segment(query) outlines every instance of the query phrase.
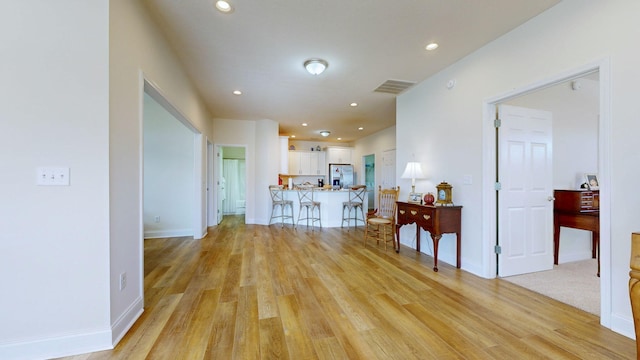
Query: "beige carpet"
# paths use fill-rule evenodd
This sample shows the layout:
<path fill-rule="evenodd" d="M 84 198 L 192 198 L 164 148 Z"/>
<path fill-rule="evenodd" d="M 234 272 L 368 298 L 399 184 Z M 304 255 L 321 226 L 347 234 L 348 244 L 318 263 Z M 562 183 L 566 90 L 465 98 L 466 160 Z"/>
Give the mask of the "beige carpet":
<path fill-rule="evenodd" d="M 555 265 L 553 270 L 539 272 L 501 278 L 552 298 L 571 305 L 596 315 L 600 316 L 600 278 L 596 276 L 597 270 L 597 259 L 585 260 Z"/>

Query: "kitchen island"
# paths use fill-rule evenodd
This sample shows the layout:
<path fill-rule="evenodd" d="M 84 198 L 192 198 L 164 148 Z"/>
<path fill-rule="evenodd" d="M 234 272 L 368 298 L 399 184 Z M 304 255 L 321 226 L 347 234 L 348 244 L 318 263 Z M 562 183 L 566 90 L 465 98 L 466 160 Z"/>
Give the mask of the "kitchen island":
<path fill-rule="evenodd" d="M 343 202 L 349 201 L 349 193 L 348 189 L 335 190 L 318 188 L 318 190 L 314 190 L 314 201 L 320 202 L 321 216 L 322 227 L 340 227 L 342 224 L 342 212 Z M 285 190 L 285 199 L 293 201 L 293 207 L 294 225 L 297 221 L 300 208 L 298 194 L 298 190 Z M 365 217 L 368 208 L 367 199 L 365 195 L 363 205 Z M 302 227 L 306 226 L 306 220 L 301 220 L 299 225 Z M 358 221 L 358 226 L 364 226 L 363 222 Z M 351 226 L 354 227 L 354 222 L 352 219 Z M 355 211 L 356 210 L 352 210 L 352 217 Z M 303 213 L 302 218 L 307 217 Z M 362 216 L 359 213 L 358 217 Z M 308 225 L 311 226 L 311 221 Z"/>

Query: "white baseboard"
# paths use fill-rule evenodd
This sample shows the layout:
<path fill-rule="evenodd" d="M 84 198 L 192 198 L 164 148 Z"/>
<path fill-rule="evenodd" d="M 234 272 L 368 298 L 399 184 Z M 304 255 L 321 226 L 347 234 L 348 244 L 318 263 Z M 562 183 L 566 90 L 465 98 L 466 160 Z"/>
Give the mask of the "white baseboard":
<path fill-rule="evenodd" d="M 144 302 L 142 297 L 139 297 L 135 302 L 131 304 L 123 314 L 113 323 L 111 328 L 112 334 L 112 344 L 115 348 L 115 346 L 124 336 L 127 332 L 133 325 L 137 319 L 141 316 L 144 310 L 143 306 Z"/>
<path fill-rule="evenodd" d="M 0 344 L 0 359 L 7 360 L 40 359 L 46 359 L 70 356 L 86 353 L 112 349 L 112 334 L 110 329 L 106 328 L 97 330 L 89 330 L 85 332 L 74 334 L 68 334 L 61 336 L 4 344 Z"/>
<path fill-rule="evenodd" d="M 578 261 L 587 260 L 592 258 L 591 255 L 592 255 L 590 250 L 586 251 L 580 251 L 568 253 L 563 253 L 561 250 L 558 255 L 558 263 L 561 264 L 565 263 Z"/>
<path fill-rule="evenodd" d="M 146 239 L 157 238 L 176 237 L 189 236 L 193 236 L 193 229 L 176 229 L 172 230 L 155 230 L 144 231 L 144 238 Z"/>
<path fill-rule="evenodd" d="M 82 333 L 72 334 L 42 339 L 33 339 L 17 342 L 0 344 L 0 359 L 9 360 L 46 359 L 70 356 L 106 350 L 113 349 L 140 316 L 143 311 L 143 299 L 139 298 L 119 317 L 110 329 L 96 330 L 89 330 Z"/>
<path fill-rule="evenodd" d="M 611 314 L 611 330 L 632 339 L 635 339 L 635 332 L 634 323 L 632 318 L 624 317 L 619 314 Z"/>

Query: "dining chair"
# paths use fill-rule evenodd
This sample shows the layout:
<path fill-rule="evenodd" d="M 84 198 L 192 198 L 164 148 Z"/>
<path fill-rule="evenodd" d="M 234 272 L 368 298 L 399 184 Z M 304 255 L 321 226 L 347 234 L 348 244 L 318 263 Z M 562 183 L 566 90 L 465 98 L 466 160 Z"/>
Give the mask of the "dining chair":
<path fill-rule="evenodd" d="M 378 196 L 378 208 L 373 212 L 369 213 L 366 220 L 364 238 L 364 246 L 366 247 L 368 237 L 376 239 L 376 243 L 383 241 L 385 245 L 385 251 L 389 241 L 393 241 L 394 251 L 396 248 L 396 238 L 395 234 L 396 222 L 396 204 L 399 195 L 400 187 L 384 189 L 379 185 Z"/>

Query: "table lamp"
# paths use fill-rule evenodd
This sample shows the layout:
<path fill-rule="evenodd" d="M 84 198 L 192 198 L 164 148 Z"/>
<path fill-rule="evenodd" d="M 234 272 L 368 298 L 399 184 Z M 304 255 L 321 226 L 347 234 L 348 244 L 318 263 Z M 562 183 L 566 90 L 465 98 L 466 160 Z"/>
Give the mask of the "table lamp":
<path fill-rule="evenodd" d="M 421 179 L 425 177 L 422 171 L 420 163 L 416 162 L 408 162 L 404 171 L 401 178 L 406 179 L 412 179 L 412 188 L 411 192 L 415 194 L 415 179 Z"/>

